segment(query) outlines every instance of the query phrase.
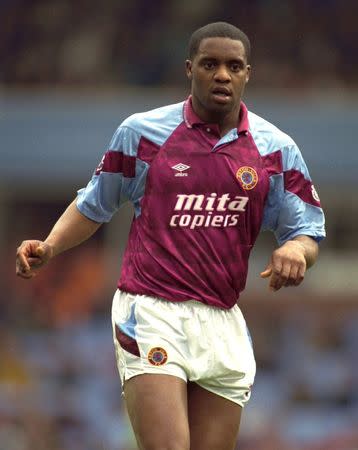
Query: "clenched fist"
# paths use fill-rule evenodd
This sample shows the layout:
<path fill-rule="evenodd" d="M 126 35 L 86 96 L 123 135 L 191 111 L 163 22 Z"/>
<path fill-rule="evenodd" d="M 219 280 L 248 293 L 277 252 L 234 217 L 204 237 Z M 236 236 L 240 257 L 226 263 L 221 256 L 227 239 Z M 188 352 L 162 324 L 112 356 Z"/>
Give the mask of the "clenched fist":
<path fill-rule="evenodd" d="M 44 242 L 37 240 L 26 240 L 21 243 L 17 250 L 16 257 L 16 274 L 22 278 L 29 279 L 35 276 L 37 271 L 43 266 L 51 259 L 53 255 L 53 251 L 52 247 L 48 244 Z"/>

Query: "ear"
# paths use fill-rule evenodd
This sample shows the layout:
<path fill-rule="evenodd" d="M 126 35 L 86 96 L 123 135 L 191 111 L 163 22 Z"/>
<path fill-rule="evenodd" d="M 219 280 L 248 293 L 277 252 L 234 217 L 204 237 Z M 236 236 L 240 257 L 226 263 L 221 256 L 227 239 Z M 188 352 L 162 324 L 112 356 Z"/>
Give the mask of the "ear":
<path fill-rule="evenodd" d="M 251 65 L 247 65 L 246 68 L 247 72 L 246 73 L 246 82 L 247 84 L 250 78 L 251 72 Z"/>
<path fill-rule="evenodd" d="M 190 60 L 186 60 L 185 62 L 186 72 L 187 76 L 190 81 L 192 80 L 192 61 Z"/>

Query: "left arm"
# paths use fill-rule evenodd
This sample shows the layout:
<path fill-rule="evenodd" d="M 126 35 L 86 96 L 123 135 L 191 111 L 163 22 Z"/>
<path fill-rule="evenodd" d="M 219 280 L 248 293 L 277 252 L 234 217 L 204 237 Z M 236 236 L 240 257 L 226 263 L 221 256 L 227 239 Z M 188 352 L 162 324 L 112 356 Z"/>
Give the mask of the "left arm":
<path fill-rule="evenodd" d="M 272 254 L 266 269 L 259 275 L 263 278 L 270 278 L 269 285 L 270 290 L 275 291 L 279 290 L 283 286 L 298 286 L 303 281 L 306 270 L 314 264 L 318 255 L 318 245 L 316 241 L 309 236 L 299 235 L 290 240 L 286 241 L 283 245 L 275 250 Z"/>
<path fill-rule="evenodd" d="M 325 236 L 325 219 L 318 195 L 313 185 L 306 165 L 296 143 L 287 141 L 287 145 L 281 146 L 281 155 L 282 159 L 277 172 L 270 176 L 270 188 L 265 207 L 262 228 L 273 231 L 280 246 L 272 254 L 266 269 L 261 273 L 261 277 L 269 279 L 269 286 L 272 291 L 277 291 L 283 286 L 297 286 L 302 283 L 307 269 L 315 263 L 318 255 L 318 244 Z"/>

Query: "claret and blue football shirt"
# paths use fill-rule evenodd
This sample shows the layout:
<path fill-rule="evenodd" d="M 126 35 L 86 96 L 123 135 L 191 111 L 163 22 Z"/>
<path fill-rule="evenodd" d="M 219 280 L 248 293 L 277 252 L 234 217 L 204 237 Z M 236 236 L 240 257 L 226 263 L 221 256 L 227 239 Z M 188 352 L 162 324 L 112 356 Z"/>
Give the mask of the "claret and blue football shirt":
<path fill-rule="evenodd" d="M 229 308 L 235 304 L 245 286 L 250 252 L 261 229 L 272 229 L 280 245 L 298 235 L 309 235 L 318 241 L 324 237 L 324 217 L 318 196 L 298 147 L 290 137 L 265 120 L 247 110 L 242 102 L 238 126 L 221 138 L 217 124 L 205 123 L 194 113 L 190 96 L 186 101 L 130 116 L 117 129 L 105 154 L 87 186 L 78 192 L 77 207 L 82 214 L 96 222 L 108 222 L 125 201 L 133 202 L 135 212 L 123 261 L 118 287 L 127 292 L 164 298 L 170 301 L 182 301 L 193 299 L 218 307 Z"/>

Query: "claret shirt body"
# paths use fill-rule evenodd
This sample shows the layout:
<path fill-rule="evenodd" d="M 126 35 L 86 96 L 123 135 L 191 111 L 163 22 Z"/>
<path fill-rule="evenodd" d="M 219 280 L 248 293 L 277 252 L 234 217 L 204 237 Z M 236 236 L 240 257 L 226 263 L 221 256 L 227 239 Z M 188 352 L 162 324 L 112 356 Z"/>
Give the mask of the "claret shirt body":
<path fill-rule="evenodd" d="M 120 125 L 87 187 L 78 192 L 77 207 L 82 214 L 98 222 L 107 222 L 126 200 L 133 203 L 135 212 L 123 261 L 118 287 L 127 292 L 148 295 L 174 301 L 195 300 L 218 307 L 229 308 L 235 305 L 246 282 L 249 256 L 260 230 L 267 229 L 274 231 L 279 244 L 299 235 L 308 235 L 318 241 L 324 237 L 324 217 L 318 197 L 298 147 L 290 137 L 268 122 L 247 110 L 242 102 L 238 125 L 221 138 L 217 124 L 203 123 L 193 111 L 190 96 L 186 101 L 131 116 Z"/>

